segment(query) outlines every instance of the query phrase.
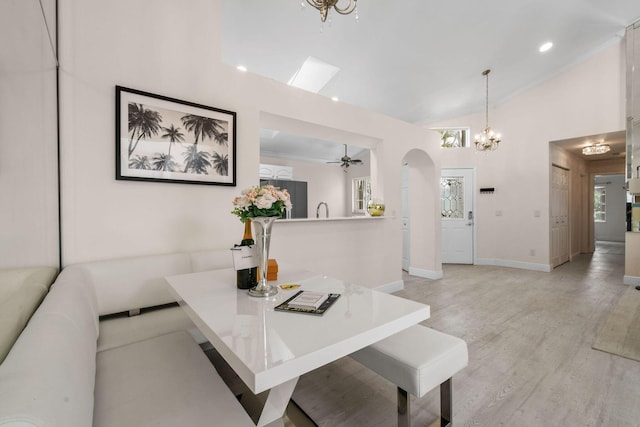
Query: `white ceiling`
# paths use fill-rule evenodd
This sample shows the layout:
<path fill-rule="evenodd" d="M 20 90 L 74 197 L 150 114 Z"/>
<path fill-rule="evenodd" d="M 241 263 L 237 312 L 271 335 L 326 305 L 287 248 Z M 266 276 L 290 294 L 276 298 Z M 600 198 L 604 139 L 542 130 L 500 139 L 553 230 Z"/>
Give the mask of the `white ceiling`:
<path fill-rule="evenodd" d="M 261 157 L 277 157 L 316 162 L 332 162 L 339 161 L 345 153 L 345 148 L 343 144 L 338 144 L 334 142 L 317 139 L 270 129 L 260 129 L 260 153 Z M 347 147 L 347 155 L 354 159 L 362 159 L 368 149 L 351 145 Z"/>
<path fill-rule="evenodd" d="M 242 65 L 252 72 L 287 83 L 309 55 L 340 68 L 340 72 L 318 93 L 328 97 L 337 96 L 340 101 L 356 105 L 416 124 L 428 124 L 439 120 L 484 111 L 485 81 L 481 71 L 491 69 L 489 84 L 490 108 L 584 60 L 623 37 L 625 28 L 640 18 L 640 0 L 452 0 L 446 1 L 406 0 L 399 2 L 372 0 L 358 0 L 359 22 L 353 14 L 345 16 L 334 14 L 331 25 L 321 25 L 319 12 L 311 7 L 301 8 L 301 0 L 223 0 L 223 61 L 231 65 Z M 554 42 L 553 48 L 544 54 L 538 53 L 538 46 L 549 40 Z"/>

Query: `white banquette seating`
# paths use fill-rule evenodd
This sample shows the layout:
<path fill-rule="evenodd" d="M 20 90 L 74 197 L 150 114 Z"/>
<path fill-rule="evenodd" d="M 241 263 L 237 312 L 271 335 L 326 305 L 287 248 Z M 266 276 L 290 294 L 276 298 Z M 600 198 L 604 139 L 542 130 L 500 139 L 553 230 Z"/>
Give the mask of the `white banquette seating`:
<path fill-rule="evenodd" d="M 0 364 L 1 364 L 30 318 L 45 296 L 58 273 L 58 269 L 53 267 L 25 267 L 21 268 L 12 268 L 0 269 Z"/>
<path fill-rule="evenodd" d="M 0 426 L 21 426 L 97 427 L 156 426 L 251 426 L 255 425 L 217 373 L 198 344 L 204 340 L 179 306 L 164 306 L 176 302 L 165 281 L 165 276 L 227 267 L 231 266 L 231 257 L 228 250 L 191 253 L 180 253 L 75 264 L 64 268 L 0 366 Z"/>

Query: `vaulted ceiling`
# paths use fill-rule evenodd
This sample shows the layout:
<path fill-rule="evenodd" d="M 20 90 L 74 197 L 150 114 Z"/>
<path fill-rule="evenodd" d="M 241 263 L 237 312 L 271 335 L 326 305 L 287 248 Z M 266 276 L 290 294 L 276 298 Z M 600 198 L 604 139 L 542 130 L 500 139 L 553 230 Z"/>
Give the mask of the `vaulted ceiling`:
<path fill-rule="evenodd" d="M 426 0 L 382 1 L 378 0 L 358 0 L 358 22 L 353 14 L 344 16 L 334 13 L 330 23 L 321 24 L 319 12 L 306 4 L 306 0 L 223 0 L 223 61 L 234 66 L 244 65 L 249 71 L 286 83 L 310 56 L 337 67 L 340 71 L 318 92 L 328 97 L 337 96 L 340 101 L 356 105 L 413 123 L 426 124 L 442 119 L 483 111 L 485 100 L 485 81 L 481 71 L 490 69 L 490 105 L 498 104 L 578 63 L 623 37 L 625 28 L 640 18 L 640 0 L 483 0 L 432 1 Z M 553 48 L 541 54 L 537 48 L 546 41 L 553 41 Z M 349 0 L 340 0 L 343 6 Z"/>

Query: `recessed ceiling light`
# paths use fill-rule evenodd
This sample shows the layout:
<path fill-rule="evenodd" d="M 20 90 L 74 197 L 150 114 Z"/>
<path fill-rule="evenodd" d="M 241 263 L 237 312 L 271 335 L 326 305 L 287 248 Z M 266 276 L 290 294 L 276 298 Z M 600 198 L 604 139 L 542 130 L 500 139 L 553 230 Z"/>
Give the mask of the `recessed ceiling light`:
<path fill-rule="evenodd" d="M 335 102 L 338 102 L 339 100 L 339 98 L 335 96 L 331 97 L 331 100 Z"/>
<path fill-rule="evenodd" d="M 246 67 L 242 65 L 238 65 L 237 67 L 237 71 L 238 70 L 242 72 L 246 72 L 247 70 L 247 68 Z"/>
<path fill-rule="evenodd" d="M 553 44 L 551 41 L 550 41 L 543 43 L 539 48 L 539 52 L 541 52 L 542 53 L 547 51 L 552 48 Z"/>

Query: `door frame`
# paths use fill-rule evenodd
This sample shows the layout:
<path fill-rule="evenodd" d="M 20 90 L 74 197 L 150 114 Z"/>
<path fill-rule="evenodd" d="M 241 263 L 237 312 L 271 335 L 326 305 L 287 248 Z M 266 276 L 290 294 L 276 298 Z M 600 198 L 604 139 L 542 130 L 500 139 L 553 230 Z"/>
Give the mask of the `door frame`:
<path fill-rule="evenodd" d="M 572 184 L 573 184 L 571 168 L 562 165 L 558 163 L 552 162 L 549 172 L 549 260 L 549 266 L 551 270 L 556 268 L 565 263 L 571 262 L 573 258 L 572 246 L 573 226 L 572 216 L 575 212 L 571 202 L 573 197 Z M 554 167 L 565 171 L 567 175 L 567 235 L 566 242 L 568 254 L 568 260 L 555 266 L 554 265 L 553 236 L 552 214 L 554 209 L 553 204 L 553 187 Z M 591 190 L 589 198 L 589 205 L 591 206 L 590 213 L 592 219 L 589 233 L 593 237 L 593 185 L 591 185 Z"/>
<path fill-rule="evenodd" d="M 411 266 L 410 239 L 410 226 L 411 222 L 410 220 L 409 197 L 409 167 L 408 163 L 403 163 L 401 167 L 401 215 L 402 237 L 402 270 L 409 273 Z"/>
<path fill-rule="evenodd" d="M 440 172 L 440 177 L 442 177 L 443 172 L 446 170 L 468 170 L 471 172 L 472 180 L 472 210 L 474 214 L 472 229 L 472 261 L 470 265 L 476 265 L 477 257 L 477 228 L 478 218 L 476 190 L 477 175 L 477 171 L 476 167 L 450 167 L 442 166 Z M 440 252 L 442 252 L 442 240 L 441 242 Z M 440 227 L 442 230 L 442 223 Z"/>

